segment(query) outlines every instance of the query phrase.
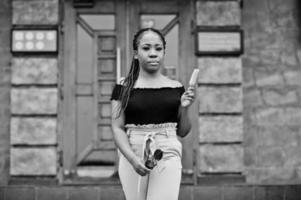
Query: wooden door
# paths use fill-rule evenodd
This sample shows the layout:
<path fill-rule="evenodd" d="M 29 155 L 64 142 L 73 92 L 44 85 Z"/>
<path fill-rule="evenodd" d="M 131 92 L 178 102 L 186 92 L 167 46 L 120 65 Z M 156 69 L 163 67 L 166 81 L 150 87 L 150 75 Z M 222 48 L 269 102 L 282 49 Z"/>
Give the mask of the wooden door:
<path fill-rule="evenodd" d="M 73 0 L 65 0 L 64 5 L 64 20 L 63 35 L 64 41 L 62 95 L 61 128 L 63 153 L 62 166 L 62 180 L 66 182 L 84 178 L 93 179 L 111 177 L 116 171 L 116 150 L 112 138 L 110 123 L 110 97 L 112 89 L 119 75 L 124 76 L 127 72 L 130 65 L 132 54 L 132 41 L 134 33 L 141 27 L 154 26 L 163 32 L 167 40 L 166 67 L 162 69 L 164 73 L 174 79 L 178 79 L 185 84 L 195 64 L 193 53 L 192 37 L 190 28 L 191 12 L 191 5 L 177 0 L 158 1 L 142 0 L 95 0 L 94 7 L 81 8 L 73 7 Z M 183 162 L 184 170 L 192 172 L 194 160 L 193 143 L 196 133 L 191 133 L 183 142 Z"/>
<path fill-rule="evenodd" d="M 116 172 L 116 149 L 113 141 L 111 129 L 111 116 L 110 95 L 117 78 L 117 69 L 122 69 L 121 60 L 125 57 L 120 53 L 124 51 L 125 36 L 124 23 L 124 1 L 95 1 L 95 6 L 88 8 L 82 8 L 74 7 L 72 0 L 65 1 L 64 9 L 65 13 L 64 24 L 64 75 L 63 85 L 62 114 L 63 120 L 62 124 L 63 144 L 63 177 L 64 181 L 74 179 L 86 178 L 90 179 L 111 177 Z"/>

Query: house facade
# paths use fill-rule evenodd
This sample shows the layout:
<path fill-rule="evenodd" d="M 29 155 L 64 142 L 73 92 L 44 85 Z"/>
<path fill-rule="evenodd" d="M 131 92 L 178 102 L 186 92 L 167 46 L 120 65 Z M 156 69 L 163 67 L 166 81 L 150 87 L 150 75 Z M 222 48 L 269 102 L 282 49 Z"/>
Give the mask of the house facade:
<path fill-rule="evenodd" d="M 110 126 L 110 95 L 115 83 L 127 73 L 133 53 L 131 47 L 134 33 L 141 27 L 154 27 L 161 30 L 167 41 L 165 65 L 162 73 L 183 83 L 186 87 L 193 69 L 200 69 L 197 91 L 197 99 L 190 109 L 192 129 L 189 135 L 181 140 L 183 147 L 183 177 L 179 199 L 299 199 L 301 194 L 301 41 L 300 29 L 301 25 L 300 3 L 296 0 L 281 1 L 277 0 L 137 0 L 1 0 L 0 5 L 0 49 L 1 53 L 0 96 L 0 200 L 17 199 L 124 199 L 116 170 L 118 161 Z"/>

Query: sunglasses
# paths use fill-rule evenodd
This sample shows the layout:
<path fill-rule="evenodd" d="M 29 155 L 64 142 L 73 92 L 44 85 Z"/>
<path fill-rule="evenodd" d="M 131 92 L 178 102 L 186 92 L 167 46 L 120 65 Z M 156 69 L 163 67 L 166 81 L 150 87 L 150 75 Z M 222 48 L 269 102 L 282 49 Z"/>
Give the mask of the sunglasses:
<path fill-rule="evenodd" d="M 145 165 L 148 169 L 152 169 L 156 166 L 158 161 L 162 159 L 163 155 L 163 151 L 160 149 L 156 149 L 153 155 L 151 154 L 150 145 L 150 140 L 147 140 L 146 142 L 146 146 L 144 154 L 145 160 Z"/>

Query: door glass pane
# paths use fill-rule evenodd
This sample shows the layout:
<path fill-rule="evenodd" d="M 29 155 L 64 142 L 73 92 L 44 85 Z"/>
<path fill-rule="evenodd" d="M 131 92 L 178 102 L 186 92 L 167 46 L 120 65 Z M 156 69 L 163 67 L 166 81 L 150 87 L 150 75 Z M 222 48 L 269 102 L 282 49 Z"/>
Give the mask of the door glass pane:
<path fill-rule="evenodd" d="M 91 83 L 93 79 L 92 80 L 93 72 L 93 48 L 92 43 L 93 45 L 93 40 L 91 36 L 79 25 L 77 27 L 77 83 Z"/>
<path fill-rule="evenodd" d="M 176 74 L 175 70 L 178 69 L 178 54 L 179 56 L 178 49 L 178 38 L 179 26 L 178 24 L 173 27 L 173 28 L 165 37 L 167 45 L 166 46 L 165 65 L 164 73 L 171 78 L 175 79 Z"/>
<path fill-rule="evenodd" d="M 80 15 L 80 16 L 87 24 L 91 26 L 92 29 L 97 30 L 114 30 L 115 28 L 115 16 L 113 15 L 96 15 L 90 14 L 92 15 Z"/>

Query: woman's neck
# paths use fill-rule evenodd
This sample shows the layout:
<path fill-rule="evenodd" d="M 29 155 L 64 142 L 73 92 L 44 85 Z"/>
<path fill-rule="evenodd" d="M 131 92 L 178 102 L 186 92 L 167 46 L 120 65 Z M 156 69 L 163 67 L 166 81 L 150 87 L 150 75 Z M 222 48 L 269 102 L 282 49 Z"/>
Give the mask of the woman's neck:
<path fill-rule="evenodd" d="M 147 71 L 140 70 L 138 77 L 138 79 L 142 79 L 147 81 L 147 80 L 151 79 L 150 80 L 162 78 L 162 76 L 163 76 L 159 70 L 153 73 L 145 72 Z"/>
<path fill-rule="evenodd" d="M 162 87 L 162 85 L 164 85 L 165 80 L 163 75 L 162 75 L 160 71 L 158 71 L 154 73 L 148 73 L 141 70 L 139 73 L 138 80 L 137 78 L 136 84 L 135 82 L 136 87 Z"/>

